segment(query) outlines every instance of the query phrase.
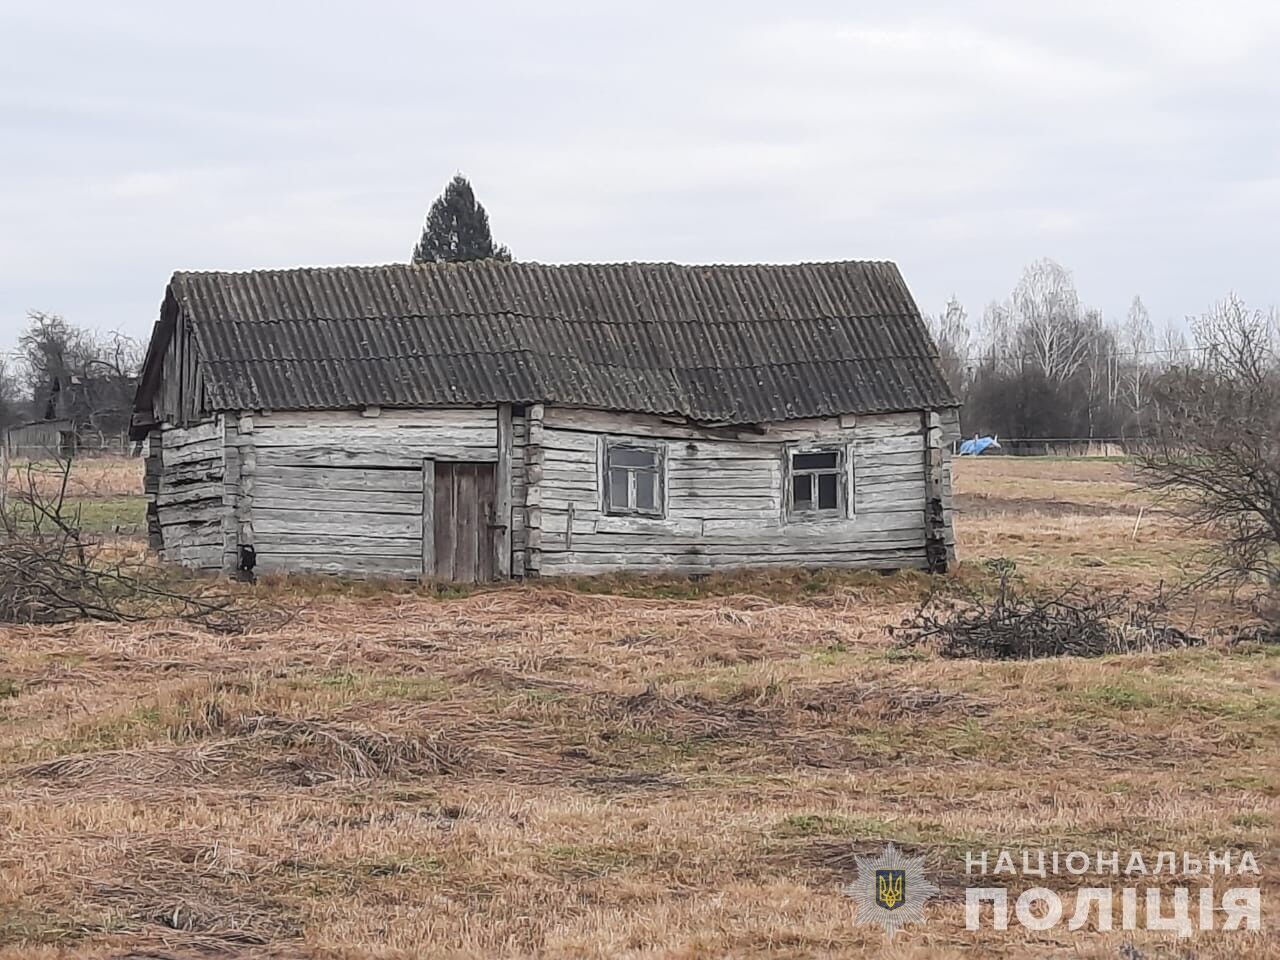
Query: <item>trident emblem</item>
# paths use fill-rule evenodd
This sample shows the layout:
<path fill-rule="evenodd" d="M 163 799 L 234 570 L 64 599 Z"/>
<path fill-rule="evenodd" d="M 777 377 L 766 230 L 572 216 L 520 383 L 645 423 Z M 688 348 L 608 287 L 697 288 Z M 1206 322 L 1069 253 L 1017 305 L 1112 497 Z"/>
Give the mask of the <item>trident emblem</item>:
<path fill-rule="evenodd" d="M 887 910 L 895 910 L 903 904 L 905 895 L 905 870 L 899 869 L 880 869 L 875 871 L 876 888 L 875 903 Z"/>

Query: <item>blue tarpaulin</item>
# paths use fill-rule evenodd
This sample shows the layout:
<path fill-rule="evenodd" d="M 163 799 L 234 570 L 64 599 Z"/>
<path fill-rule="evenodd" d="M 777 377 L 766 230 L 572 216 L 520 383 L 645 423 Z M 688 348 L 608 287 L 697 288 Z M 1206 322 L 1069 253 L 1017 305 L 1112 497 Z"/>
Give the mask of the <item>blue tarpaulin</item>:
<path fill-rule="evenodd" d="M 989 437 L 976 437 L 963 441 L 959 449 L 959 455 L 979 455 L 989 449 L 1000 449 L 1000 446 L 995 437 L 987 436 Z"/>

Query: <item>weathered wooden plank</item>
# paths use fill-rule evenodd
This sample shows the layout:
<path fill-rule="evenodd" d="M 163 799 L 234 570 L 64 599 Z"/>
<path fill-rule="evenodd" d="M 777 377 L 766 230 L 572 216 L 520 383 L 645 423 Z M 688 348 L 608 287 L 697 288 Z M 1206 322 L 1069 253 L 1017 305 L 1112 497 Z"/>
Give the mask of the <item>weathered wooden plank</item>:
<path fill-rule="evenodd" d="M 258 462 L 265 466 L 280 467 L 309 466 L 416 469 L 423 459 L 434 459 L 438 462 L 493 462 L 496 458 L 496 448 L 458 446 L 437 448 L 427 445 L 386 443 L 353 449 L 332 447 L 269 447 L 258 450 Z"/>
<path fill-rule="evenodd" d="M 185 465 L 194 465 L 203 463 L 214 464 L 221 464 L 223 457 L 223 447 L 221 441 L 215 439 L 187 445 L 176 449 L 163 449 L 161 455 L 161 462 L 166 467 Z"/>
<path fill-rule="evenodd" d="M 220 553 L 222 549 L 222 535 L 220 522 L 186 526 L 172 526 L 165 528 L 163 535 L 164 539 L 163 549 L 168 550 L 185 547 L 195 547 L 212 546 Z"/>
<path fill-rule="evenodd" d="M 308 510 L 319 513 L 336 512 L 359 514 L 400 514 L 421 517 L 423 504 L 421 494 L 384 493 L 368 498 L 341 496 L 345 491 L 311 491 L 301 492 L 258 484 L 255 496 L 255 509 Z"/>
<path fill-rule="evenodd" d="M 513 437 L 512 408 L 510 404 L 501 404 L 498 411 L 497 443 L 498 457 L 494 473 L 495 495 L 494 511 L 496 520 L 499 525 L 494 534 L 496 557 L 495 576 L 500 579 L 507 579 L 511 576 L 513 469 Z"/>
<path fill-rule="evenodd" d="M 220 500 L 205 499 L 188 503 L 157 506 L 157 517 L 162 527 L 192 523 L 220 522 L 224 509 Z"/>
<path fill-rule="evenodd" d="M 260 508 L 254 503 L 254 531 L 263 536 L 282 533 L 342 534 L 361 533 L 366 535 L 399 538 L 415 538 L 421 536 L 421 517 L 401 514 L 377 514 L 342 512 L 319 512 L 304 510 L 288 510 Z"/>
<path fill-rule="evenodd" d="M 262 483 L 299 489 L 320 489 L 341 491 L 396 492 L 421 493 L 421 463 L 411 468 L 393 469 L 367 469 L 348 467 L 301 466 L 259 466 L 257 476 Z"/>
<path fill-rule="evenodd" d="M 547 482 L 554 483 L 559 483 L 570 486 L 589 486 L 594 489 L 597 483 L 597 470 L 595 462 L 567 465 L 551 459 L 546 459 L 543 464 L 542 471 L 542 479 Z"/>
<path fill-rule="evenodd" d="M 278 554 L 302 553 L 307 554 L 320 554 L 326 551 L 333 551 L 338 554 L 418 557 L 421 552 L 421 537 L 394 538 L 390 537 L 360 535 L 353 532 L 348 534 L 340 533 L 280 533 L 262 534 L 259 538 L 259 548 Z"/>
<path fill-rule="evenodd" d="M 190 443 L 213 440 L 220 440 L 223 434 L 222 422 L 218 417 L 186 427 L 165 426 L 161 428 L 160 435 L 163 446 L 167 448 L 177 447 Z"/>
<path fill-rule="evenodd" d="M 789 536 L 801 537 L 810 536 L 816 539 L 853 540 L 865 532 L 884 530 L 900 530 L 923 529 L 923 518 L 920 513 L 912 511 L 896 512 L 887 511 L 878 513 L 858 514 L 854 518 L 805 522 L 789 522 L 783 525 L 789 532 Z M 758 522 L 738 519 L 718 520 L 708 519 L 703 522 L 704 535 L 753 536 L 761 529 Z"/>
<path fill-rule="evenodd" d="M 583 553 L 599 552 L 642 555 L 657 554 L 688 554 L 709 556 L 758 554 L 767 555 L 791 553 L 800 554 L 831 554 L 883 548 L 911 550 L 924 548 L 925 531 L 921 528 L 911 531 L 889 531 L 868 533 L 853 539 L 838 540 L 794 539 L 782 536 L 776 528 L 771 539 L 764 530 L 759 537 L 733 539 L 704 539 L 693 537 L 659 537 L 632 534 L 610 535 L 574 535 L 571 551 Z M 561 536 L 555 542 L 568 550 L 567 541 Z"/>
<path fill-rule="evenodd" d="M 472 464 L 460 464 L 455 469 L 455 524 L 456 546 L 454 580 L 471 582 L 478 579 L 479 547 L 481 538 L 480 529 L 483 519 L 480 515 L 476 472 Z"/>
<path fill-rule="evenodd" d="M 917 433 L 912 435 L 884 437 L 875 439 L 858 439 L 854 441 L 853 447 L 855 456 L 876 456 L 896 454 L 913 454 L 918 456 L 922 454 L 925 444 L 925 438 Z"/>
<path fill-rule="evenodd" d="M 434 576 L 441 580 L 452 581 L 455 577 L 456 482 L 455 477 L 456 464 L 437 464 L 435 472 L 434 537 L 436 563 Z"/>
<path fill-rule="evenodd" d="M 596 472 L 598 465 L 598 459 L 594 454 L 573 458 L 563 457 L 563 452 L 546 450 L 542 462 L 546 475 L 555 476 L 574 477 L 584 474 L 590 474 Z"/>
<path fill-rule="evenodd" d="M 894 467 L 911 467 L 920 468 L 923 463 L 923 448 L 912 452 L 865 455 L 855 447 L 854 453 L 855 469 L 870 469 Z"/>
<path fill-rule="evenodd" d="M 276 411 L 259 418 L 258 424 L 262 429 L 328 427 L 362 428 L 376 431 L 402 427 L 496 429 L 496 409 L 491 406 L 423 409 L 401 409 L 383 408 L 376 419 L 365 418 L 359 410 L 325 411 Z"/>
<path fill-rule="evenodd" d="M 850 434 L 851 430 L 841 427 L 837 419 L 817 420 L 799 420 L 767 424 L 757 427 L 752 425 L 715 427 L 665 421 L 659 417 L 651 415 L 554 407 L 546 410 L 547 429 L 626 436 L 649 437 L 715 442 L 771 443 L 801 441 Z"/>
<path fill-rule="evenodd" d="M 436 466 L 434 460 L 423 460 L 420 479 L 422 496 L 422 524 L 420 541 L 422 573 L 424 577 L 430 578 L 436 575 L 435 504 Z"/>
<path fill-rule="evenodd" d="M 603 572 L 622 569 L 636 570 L 648 568 L 676 568 L 700 571 L 746 567 L 857 567 L 864 566 L 919 567 L 925 564 L 923 547 L 896 549 L 886 548 L 830 553 L 749 553 L 700 556 L 688 554 L 654 555 L 638 555 L 630 552 L 616 553 L 548 552 L 542 560 L 546 573 L 573 567 L 576 572 Z"/>
<path fill-rule="evenodd" d="M 754 495 L 758 491 L 760 496 L 766 496 L 774 502 L 780 502 L 782 483 L 781 470 L 774 474 L 761 473 L 749 478 L 702 475 L 694 477 L 686 475 L 674 475 L 669 478 L 668 489 L 672 498 L 687 496 L 695 496 L 708 497 L 720 494 L 728 496 L 749 491 Z"/>
<path fill-rule="evenodd" d="M 701 537 L 703 524 L 701 520 L 691 519 L 657 519 L 653 520 L 635 517 L 601 516 L 598 520 L 575 523 L 575 532 L 626 535 L 624 534 L 646 535 L 658 537 L 680 536 Z"/>
<path fill-rule="evenodd" d="M 305 572 L 335 574 L 354 576 L 379 576 L 408 579 L 414 579 L 421 575 L 420 557 L 414 556 L 385 556 L 351 555 L 336 556 L 324 553 L 312 555 L 300 554 L 281 554 L 259 550 L 256 559 L 256 569 L 266 572 Z"/>
<path fill-rule="evenodd" d="M 342 426 L 275 427 L 267 420 L 257 429 L 255 442 L 262 447 L 335 447 L 378 450 L 386 446 L 406 445 L 418 450 L 430 450 L 462 446 L 491 448 L 496 459 L 497 430 L 491 426 L 480 429 L 468 427 L 438 427 L 410 429 L 387 428 L 379 421 L 362 421 L 358 425 Z"/>
<path fill-rule="evenodd" d="M 160 490 L 156 492 L 155 501 L 158 507 L 189 503 L 204 500 L 217 500 L 221 503 L 224 492 L 224 484 L 216 480 L 209 480 L 202 483 L 187 485 L 171 490 Z"/>

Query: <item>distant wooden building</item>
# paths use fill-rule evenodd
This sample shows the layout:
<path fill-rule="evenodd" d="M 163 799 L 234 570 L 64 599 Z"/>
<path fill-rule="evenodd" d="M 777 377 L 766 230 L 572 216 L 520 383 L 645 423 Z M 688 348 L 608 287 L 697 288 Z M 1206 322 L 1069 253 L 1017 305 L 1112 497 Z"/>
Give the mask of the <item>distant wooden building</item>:
<path fill-rule="evenodd" d="M 7 428 L 4 435 L 6 453 L 12 459 L 45 460 L 73 455 L 75 448 L 75 425 L 68 419 L 45 419 L 16 424 Z"/>
<path fill-rule="evenodd" d="M 697 572 L 753 566 L 943 567 L 955 551 L 950 514 L 950 445 L 957 435 L 957 402 L 940 371 L 935 347 L 896 266 L 878 261 L 771 266 L 585 265 L 479 262 L 173 275 L 154 331 L 135 402 L 133 436 L 148 441 L 147 483 L 153 540 L 167 558 L 198 568 L 309 571 L 466 581 L 624 570 Z"/>

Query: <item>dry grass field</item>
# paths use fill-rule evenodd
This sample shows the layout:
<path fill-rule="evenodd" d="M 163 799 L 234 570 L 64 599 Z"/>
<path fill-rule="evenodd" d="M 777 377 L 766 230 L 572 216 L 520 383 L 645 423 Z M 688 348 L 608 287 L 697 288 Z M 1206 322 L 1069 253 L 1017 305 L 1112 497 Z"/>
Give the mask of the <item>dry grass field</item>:
<path fill-rule="evenodd" d="M 1280 725 L 1277 649 L 1212 638 L 1205 648 L 1080 660 L 975 663 L 896 649 L 888 632 L 930 588 L 924 575 L 798 574 L 683 581 L 618 580 L 505 587 L 447 599 L 402 585 L 283 580 L 230 587 L 296 610 L 289 623 L 225 637 L 178 623 L 0 628 L 0 957 L 434 956 L 1036 958 L 1259 958 L 1280 956 L 1275 854 Z M 1202 934 L 1186 941 L 1158 931 L 964 930 L 964 852 L 1005 848 L 1079 850 L 1255 850 L 1263 863 L 1263 932 Z M 1032 580 L 1148 590 L 1183 573 L 1203 547 L 1136 491 L 1122 463 L 1001 459 L 962 462 L 957 473 L 963 577 L 982 578 L 981 559 L 1010 556 Z M 841 887 L 854 878 L 855 855 L 877 852 L 887 840 L 926 858 L 928 877 L 941 887 L 923 926 L 908 926 L 889 944 L 880 928 L 861 925 Z M 1228 596 L 1178 613 L 1203 633 L 1248 613 Z M 1064 875 L 1046 881 L 1062 892 L 1112 879 Z M 124 495 L 105 477 L 84 498 Z M 1044 881 L 1013 879 L 1014 892 Z"/>

